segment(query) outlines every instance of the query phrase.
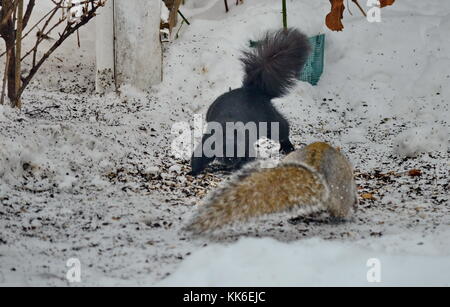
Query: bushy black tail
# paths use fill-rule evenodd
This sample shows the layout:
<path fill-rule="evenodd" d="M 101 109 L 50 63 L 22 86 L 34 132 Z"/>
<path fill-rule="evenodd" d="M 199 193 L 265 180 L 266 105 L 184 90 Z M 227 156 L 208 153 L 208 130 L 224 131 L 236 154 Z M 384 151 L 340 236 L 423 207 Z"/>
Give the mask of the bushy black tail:
<path fill-rule="evenodd" d="M 272 32 L 267 32 L 261 41 L 260 40 L 254 50 L 246 51 L 241 59 L 246 73 L 243 83 L 243 87 L 256 88 L 265 93 L 271 98 L 280 97 L 286 94 L 295 81 L 307 59 L 311 49 L 308 38 L 298 30 L 290 28 Z"/>

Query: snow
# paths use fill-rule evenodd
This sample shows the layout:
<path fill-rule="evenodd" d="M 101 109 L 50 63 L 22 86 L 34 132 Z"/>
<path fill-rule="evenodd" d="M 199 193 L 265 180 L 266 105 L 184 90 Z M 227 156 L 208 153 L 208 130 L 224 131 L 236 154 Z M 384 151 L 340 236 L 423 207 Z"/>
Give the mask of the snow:
<path fill-rule="evenodd" d="M 166 5 L 164 1 L 161 0 L 161 22 L 167 23 L 169 19 L 170 12 Z"/>
<path fill-rule="evenodd" d="M 0 105 L 0 120 L 4 121 L 6 119 L 4 115 L 4 106 L 2 105 Z"/>
<path fill-rule="evenodd" d="M 272 216 L 244 225 L 235 225 L 211 236 L 195 237 L 180 231 L 204 196 L 230 175 L 228 171 L 219 171 L 194 178 L 185 175 L 190 169 L 187 159 L 176 157 L 171 151 L 171 144 L 176 135 L 171 133 L 174 123 L 187 123 L 192 126 L 195 114 L 205 115 L 209 105 L 219 94 L 241 85 L 243 71 L 238 59 L 242 48 L 266 30 L 281 27 L 280 3 L 269 0 L 247 0 L 237 7 L 230 1 L 230 12 L 225 14 L 222 0 L 188 0 L 182 10 L 192 26 L 183 25 L 177 38 L 164 45 L 164 81 L 146 92 L 124 85 L 119 94 L 95 95 L 95 22 L 80 30 L 81 49 L 75 39 L 66 42 L 44 66 L 24 94 L 22 112 L 0 105 L 0 285 L 66 285 L 67 259 L 80 258 L 82 266 L 82 285 L 168 285 L 184 283 L 206 285 L 256 285 L 257 278 L 263 281 L 260 285 L 339 284 L 366 284 L 367 258 L 379 258 L 382 266 L 382 284 L 411 285 L 449 285 L 450 270 L 448 266 L 450 213 L 449 191 L 449 102 L 450 2 L 437 0 L 423 1 L 404 0 L 382 10 L 382 23 L 368 23 L 350 2 L 353 16 L 345 12 L 343 33 L 329 32 L 323 24 L 330 1 L 288 1 L 288 23 L 311 35 L 326 33 L 326 61 L 324 74 L 316 87 L 299 82 L 288 95 L 273 103 L 291 122 L 291 138 L 296 148 L 320 139 L 340 147 L 354 165 L 359 194 L 373 193 L 375 200 L 360 199 L 360 206 L 353 219 L 345 223 L 334 224 L 321 217 Z M 408 176 L 410 169 L 420 169 L 421 176 Z M 39 10 L 50 5 L 49 1 L 39 1 Z"/>
<path fill-rule="evenodd" d="M 447 147 L 448 141 L 448 133 L 446 133 L 445 129 L 441 129 L 436 126 L 423 126 L 421 127 L 415 127 L 403 132 L 395 139 L 394 144 L 394 149 L 399 155 L 403 156 L 412 157 L 422 153 L 433 151 L 445 151 Z"/>
<path fill-rule="evenodd" d="M 230 245 L 213 245 L 196 252 L 181 264 L 177 271 L 172 275 L 158 284 L 158 286 L 216 287 L 221 286 L 243 287 L 251 285 L 256 287 L 285 286 L 291 287 L 300 286 L 422 286 L 450 286 L 450 263 L 449 259 L 450 251 L 447 245 L 445 256 L 436 252 L 416 253 L 392 252 L 382 251 L 371 248 L 362 248 L 359 242 L 331 242 L 317 238 L 313 238 L 291 243 L 283 243 L 270 238 L 257 239 L 253 238 L 247 238 Z M 379 261 L 380 269 L 377 282 L 370 278 L 372 268 L 371 259 Z M 450 231 L 445 236 L 440 243 L 448 242 Z M 437 246 L 429 245 L 427 249 L 433 249 Z"/>

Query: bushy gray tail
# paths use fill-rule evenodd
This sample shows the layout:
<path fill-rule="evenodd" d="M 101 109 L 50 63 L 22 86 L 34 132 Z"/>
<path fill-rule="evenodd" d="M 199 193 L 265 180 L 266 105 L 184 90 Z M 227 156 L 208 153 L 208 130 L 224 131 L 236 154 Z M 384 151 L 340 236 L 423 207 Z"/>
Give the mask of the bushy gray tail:
<path fill-rule="evenodd" d="M 286 94 L 295 81 L 306 61 L 311 49 L 308 38 L 298 30 L 290 28 L 272 32 L 267 32 L 263 38 L 258 43 L 254 50 L 244 52 L 241 60 L 244 65 L 245 75 L 243 83 L 244 87 L 257 89 L 263 92 L 272 98 L 280 97 Z"/>

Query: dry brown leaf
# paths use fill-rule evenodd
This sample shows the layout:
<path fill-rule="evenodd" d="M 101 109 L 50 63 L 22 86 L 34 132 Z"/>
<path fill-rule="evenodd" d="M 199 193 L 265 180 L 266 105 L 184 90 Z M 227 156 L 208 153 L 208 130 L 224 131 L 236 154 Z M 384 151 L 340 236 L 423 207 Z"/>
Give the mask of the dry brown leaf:
<path fill-rule="evenodd" d="M 382 8 L 386 6 L 392 5 L 395 1 L 396 0 L 380 0 L 380 7 Z"/>
<path fill-rule="evenodd" d="M 343 17 L 343 12 L 345 8 L 344 4 L 344 0 L 330 0 L 331 6 L 331 10 L 329 14 L 327 14 L 326 19 L 326 24 L 329 29 L 333 31 L 342 31 L 344 27 L 341 21 Z"/>

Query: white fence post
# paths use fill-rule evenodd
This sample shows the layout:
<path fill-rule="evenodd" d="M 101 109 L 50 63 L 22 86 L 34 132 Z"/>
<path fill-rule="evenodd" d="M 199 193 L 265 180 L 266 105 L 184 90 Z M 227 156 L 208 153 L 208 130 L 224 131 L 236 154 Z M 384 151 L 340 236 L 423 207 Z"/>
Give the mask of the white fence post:
<path fill-rule="evenodd" d="M 109 5 L 99 12 L 105 15 L 97 20 L 97 92 L 106 92 L 113 77 L 115 88 L 128 84 L 144 91 L 148 90 L 153 85 L 160 83 L 162 78 L 162 54 L 159 33 L 161 9 L 161 0 L 109 0 Z"/>

